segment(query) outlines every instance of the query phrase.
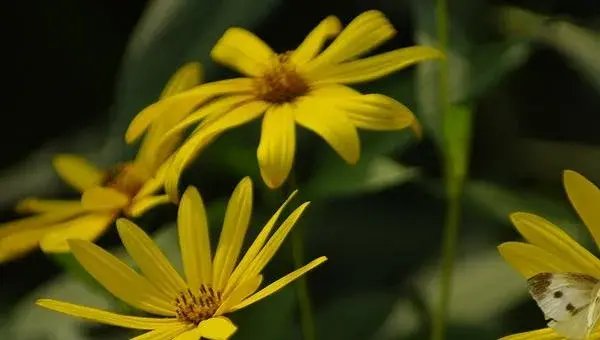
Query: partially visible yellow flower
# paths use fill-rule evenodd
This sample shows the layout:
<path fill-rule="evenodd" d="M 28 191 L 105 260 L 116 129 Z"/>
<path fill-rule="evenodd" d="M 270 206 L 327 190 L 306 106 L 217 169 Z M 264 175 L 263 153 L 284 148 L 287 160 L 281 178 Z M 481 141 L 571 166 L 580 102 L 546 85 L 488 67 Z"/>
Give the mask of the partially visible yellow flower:
<path fill-rule="evenodd" d="M 141 275 L 100 247 L 83 240 L 71 240 L 69 243 L 75 257 L 89 273 L 114 295 L 134 307 L 158 317 L 140 317 L 120 315 L 105 311 L 54 300 L 43 299 L 36 301 L 38 305 L 70 315 L 112 325 L 150 331 L 134 339 L 227 339 L 236 331 L 236 327 L 225 315 L 246 307 L 276 292 L 288 284 L 324 262 L 327 257 L 320 257 L 259 290 L 263 279 L 261 273 L 279 248 L 309 203 L 304 203 L 293 211 L 273 233 L 274 228 L 280 215 L 295 193 L 289 197 L 265 225 L 242 258 L 238 261 L 251 216 L 253 199 L 251 179 L 245 178 L 238 185 L 229 200 L 216 252 L 212 255 L 206 212 L 201 196 L 193 186 L 185 191 L 178 210 L 178 230 L 185 280 L 175 270 L 149 236 L 133 223 L 125 219 L 118 219 L 117 224 L 118 232 L 127 251 L 140 269 Z"/>
<path fill-rule="evenodd" d="M 527 242 L 507 242 L 500 245 L 499 250 L 502 256 L 523 276 L 528 279 L 539 273 L 582 273 L 600 280 L 600 260 L 579 244 L 561 229 L 541 217 L 531 214 L 518 212 L 511 215 L 511 220 L 519 232 Z M 576 211 L 587 227 L 598 246 L 600 246 L 600 191 L 596 186 L 581 175 L 573 171 L 566 170 L 563 177 L 565 188 L 570 201 Z M 565 339 L 550 328 L 532 331 L 504 337 L 503 340 L 552 340 Z M 600 339 L 600 330 L 596 328 L 589 339 Z"/>
<path fill-rule="evenodd" d="M 92 241 L 99 237 L 114 221 L 121 214 L 132 217 L 137 217 L 155 206 L 169 202 L 168 196 L 155 194 L 163 187 L 165 170 L 179 139 L 172 138 L 169 145 L 163 144 L 159 147 L 163 135 L 175 125 L 182 117 L 164 116 L 152 126 L 141 144 L 136 157 L 133 161 L 119 164 L 108 170 L 101 170 L 83 158 L 72 155 L 60 155 L 54 158 L 53 163 L 54 167 L 63 180 L 83 194 L 80 200 L 53 200 L 30 198 L 24 200 L 17 205 L 18 212 L 33 214 L 32 216 L 8 222 L 0 226 L 0 262 L 10 261 L 40 246 L 46 252 L 68 252 L 67 238 L 79 238 Z M 165 98 L 191 88 L 200 82 L 201 68 L 198 63 L 190 63 L 181 68 L 171 79 L 160 97 Z"/>
<path fill-rule="evenodd" d="M 345 85 L 371 81 L 424 60 L 442 58 L 442 53 L 430 47 L 416 46 L 399 49 L 364 58 L 360 58 L 394 36 L 397 31 L 380 11 L 370 10 L 359 15 L 344 30 L 338 17 L 328 16 L 310 33 L 296 50 L 278 54 L 252 33 L 241 28 L 229 28 L 214 47 L 211 54 L 213 60 L 237 70 L 246 77 L 208 83 L 166 100 L 160 101 L 146 108 L 134 118 L 126 134 L 126 142 L 133 142 L 159 117 L 167 113 L 164 107 L 177 102 L 184 111 L 205 103 L 170 132 L 176 134 L 192 125 L 200 122 L 199 126 L 178 152 L 167 176 L 166 191 L 173 199 L 177 198 L 179 175 L 199 151 L 222 132 L 263 116 L 261 139 L 256 153 L 263 179 L 270 188 L 277 188 L 285 181 L 292 168 L 296 146 L 296 123 L 320 135 L 347 163 L 354 164 L 359 160 L 360 146 L 357 129 L 382 130 L 395 130 L 418 125 L 412 112 L 406 107 L 392 98 L 379 94 L 363 94 Z M 327 41 L 334 38 L 333 42 L 323 49 Z"/>

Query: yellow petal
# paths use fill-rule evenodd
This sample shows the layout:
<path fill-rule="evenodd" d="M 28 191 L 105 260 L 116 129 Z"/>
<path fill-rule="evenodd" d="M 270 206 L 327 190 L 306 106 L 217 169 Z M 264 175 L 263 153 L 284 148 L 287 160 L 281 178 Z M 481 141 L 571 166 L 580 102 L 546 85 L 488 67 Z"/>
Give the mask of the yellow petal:
<path fill-rule="evenodd" d="M 259 117 L 268 108 L 268 104 L 257 101 L 253 101 L 240 106 L 219 118 L 205 125 L 193 135 L 181 146 L 169 168 L 165 183 L 165 191 L 174 202 L 178 201 L 178 191 L 179 179 L 183 171 L 196 156 L 201 151 L 219 135 L 223 132 L 227 130 L 244 124 Z"/>
<path fill-rule="evenodd" d="M 205 105 L 191 114 L 167 132 L 162 138 L 161 143 L 168 143 L 173 139 L 180 135 L 188 128 L 193 125 L 198 123 L 210 115 L 224 113 L 236 106 L 252 98 L 251 96 L 245 95 L 236 95 L 230 96 L 221 99 L 217 99 L 212 102 Z"/>
<path fill-rule="evenodd" d="M 111 293 L 126 303 L 136 308 L 150 313 L 167 316 L 176 316 L 172 302 L 174 301 L 160 291 L 149 281 L 117 258 L 95 244 L 81 240 L 70 240 L 69 245 L 71 250 L 78 261 L 87 271 L 91 275 Z"/>
<path fill-rule="evenodd" d="M 159 205 L 170 203 L 170 198 L 166 195 L 162 195 L 158 196 L 151 196 L 142 198 L 134 201 L 131 205 L 127 210 L 127 215 L 135 218 L 141 216 L 149 210 Z"/>
<path fill-rule="evenodd" d="M 34 213 L 61 212 L 79 212 L 84 211 L 80 200 L 49 200 L 33 198 L 26 198 L 19 202 L 15 210 L 21 213 Z"/>
<path fill-rule="evenodd" d="M 270 261 L 282 244 L 293 227 L 304 211 L 311 202 L 305 202 L 293 211 L 275 232 L 252 262 L 252 263 L 244 275 L 250 277 L 258 275 Z"/>
<path fill-rule="evenodd" d="M 413 113 L 405 106 L 392 98 L 378 94 L 369 94 L 354 98 L 340 99 L 338 105 L 345 110 L 347 115 L 354 125 L 359 128 L 371 130 L 379 130 L 379 131 L 403 129 L 412 125 L 416 119 Z"/>
<path fill-rule="evenodd" d="M 165 98 L 188 90 L 201 83 L 203 77 L 203 73 L 202 64 L 195 62 L 191 62 L 186 64 L 179 68 L 169 80 L 167 84 L 161 93 L 160 98 Z"/>
<path fill-rule="evenodd" d="M 498 249 L 503 258 L 522 275 L 527 279 L 532 277 L 537 274 L 547 272 L 581 272 L 581 268 L 577 264 L 566 262 L 559 256 L 552 254 L 545 250 L 537 246 L 526 243 L 518 242 L 507 242 L 500 245 Z"/>
<path fill-rule="evenodd" d="M 41 299 L 36 301 L 36 304 L 42 307 L 68 315 L 115 326 L 128 328 L 146 330 L 168 327 L 176 327 L 181 324 L 176 318 L 158 318 L 140 317 L 121 315 L 93 308 L 50 299 Z"/>
<path fill-rule="evenodd" d="M 180 322 L 174 325 L 158 328 L 154 330 L 130 339 L 133 340 L 167 340 L 178 339 L 179 335 L 193 327 L 192 325 L 185 323 Z"/>
<path fill-rule="evenodd" d="M 102 187 L 94 187 L 85 191 L 82 196 L 82 204 L 85 209 L 97 211 L 108 210 L 118 210 L 128 205 L 131 199 L 117 190 L 112 188 Z"/>
<path fill-rule="evenodd" d="M 592 235 L 597 245 L 600 247 L 600 209 L 597 208 L 600 206 L 600 190 L 591 182 L 581 175 L 571 170 L 566 170 L 563 175 L 565 188 L 568 196 L 573 206 L 585 224 Z"/>
<path fill-rule="evenodd" d="M 195 187 L 190 186 L 184 193 L 178 209 L 177 223 L 183 266 L 189 287 L 193 291 L 198 291 L 202 284 L 211 284 L 212 280 L 212 260 L 210 239 L 206 211 L 201 196 Z"/>
<path fill-rule="evenodd" d="M 59 155 L 53 158 L 53 166 L 62 179 L 77 190 L 81 192 L 98 185 L 100 185 L 104 178 L 104 173 L 84 158 L 73 155 L 63 154 L 65 155 Z"/>
<path fill-rule="evenodd" d="M 563 259 L 567 262 L 577 265 L 581 273 L 589 274 L 594 277 L 600 277 L 600 261 L 584 248 L 571 238 L 563 231 L 548 221 L 536 215 L 519 212 L 511 215 L 511 219 L 516 228 L 527 241 Z"/>
<path fill-rule="evenodd" d="M 47 227 L 35 229 L 27 229 L 19 231 L 15 231 L 0 238 L 0 263 L 8 262 L 16 259 L 26 254 L 32 250 L 38 248 L 40 240 L 47 234 L 58 229 L 54 226 L 47 226 Z"/>
<path fill-rule="evenodd" d="M 344 63 L 322 67 L 306 72 L 307 76 L 314 84 L 337 83 L 344 83 L 349 84 L 365 82 L 377 79 L 399 70 L 423 61 L 442 58 L 445 56 L 436 49 L 426 46 L 413 46 L 380 54 L 370 57 Z"/>
<path fill-rule="evenodd" d="M 200 85 L 190 90 L 169 97 L 161 100 L 145 108 L 134 117 L 129 126 L 126 132 L 125 139 L 128 144 L 132 143 L 138 139 L 154 121 L 164 114 L 181 114 L 173 112 L 173 108 L 178 111 L 190 112 L 195 107 L 202 104 L 215 97 L 223 94 L 232 93 L 248 93 L 252 91 L 253 87 L 253 83 L 251 79 L 245 78 L 234 78 Z"/>
<path fill-rule="evenodd" d="M 13 233 L 31 229 L 35 229 L 46 228 L 51 225 L 66 221 L 80 215 L 85 211 L 81 210 L 65 210 L 63 211 L 52 211 L 35 215 L 28 217 L 10 221 L 2 224 L 0 224 L 0 238 Z"/>
<path fill-rule="evenodd" d="M 244 177 L 236 187 L 228 203 L 224 219 L 223 226 L 215 255 L 213 267 L 213 289 L 222 291 L 228 280 L 238 259 L 239 255 L 246 233 L 249 223 L 252 211 L 253 195 L 252 180 L 248 177 Z"/>
<path fill-rule="evenodd" d="M 308 71 L 314 74 L 320 68 L 332 64 L 354 59 L 374 49 L 394 36 L 396 31 L 383 13 L 375 10 L 371 10 L 363 13 L 356 17 L 323 52 L 311 61 L 306 67 Z"/>
<path fill-rule="evenodd" d="M 298 100 L 296 108 L 296 119 L 297 123 L 321 136 L 347 163 L 354 164 L 358 162 L 360 151 L 360 142 L 356 129 L 343 110 L 332 104 L 331 100 L 327 100 L 323 98 L 320 98 L 316 97 L 309 97 Z"/>
<path fill-rule="evenodd" d="M 563 337 L 558 335 L 555 331 L 549 328 L 545 328 L 543 329 L 516 334 L 503 337 L 499 340 L 563 340 Z"/>
<path fill-rule="evenodd" d="M 69 252 L 68 239 L 73 238 L 93 241 L 100 237 L 112 223 L 115 217 L 114 213 L 89 213 L 54 226 L 56 229 L 44 235 L 40 242 L 40 246 L 43 251 L 47 253 L 60 253 Z"/>
<path fill-rule="evenodd" d="M 263 118 L 261 137 L 257 152 L 258 163 L 259 163 L 261 175 L 265 183 L 272 189 L 278 188 L 284 183 L 292 169 L 295 151 L 296 142 L 294 112 L 292 107 L 288 104 L 284 104 L 268 109 Z"/>
<path fill-rule="evenodd" d="M 321 50 L 326 41 L 338 35 L 342 29 L 342 25 L 338 18 L 334 16 L 329 16 L 320 22 L 318 26 L 313 29 L 296 50 L 291 53 L 290 58 L 293 63 L 297 65 L 301 65 L 306 63 L 313 59 Z"/>
<path fill-rule="evenodd" d="M 214 317 L 203 321 L 198 325 L 198 329 L 200 333 L 202 338 L 214 340 L 224 340 L 230 338 L 237 330 L 237 328 L 228 318 L 220 316 L 222 317 Z"/>
<path fill-rule="evenodd" d="M 173 300 L 182 292 L 189 288 L 158 247 L 147 234 L 132 222 L 123 218 L 117 219 L 117 229 L 121 239 L 128 253 L 138 266 L 143 274 L 158 288 Z"/>
<path fill-rule="evenodd" d="M 216 43 L 211 52 L 211 58 L 218 63 L 228 66 L 237 70 L 243 74 L 252 77 L 260 75 L 264 69 L 275 55 L 271 48 L 267 45 L 259 38 L 250 32 L 241 28 L 234 27 L 228 29 Z"/>
<path fill-rule="evenodd" d="M 263 299 L 268 296 L 278 291 L 287 285 L 303 275 L 321 264 L 327 260 L 327 258 L 323 256 L 312 261 L 306 265 L 288 274 L 274 282 L 269 285 L 251 296 L 239 304 L 232 308 L 231 312 L 238 310 L 256 302 Z"/>
<path fill-rule="evenodd" d="M 254 241 L 248 249 L 231 276 L 223 293 L 223 295 L 227 295 L 237 284 L 244 276 L 245 272 L 249 268 L 267 240 L 272 230 L 279 218 L 282 212 L 296 195 L 298 191 L 292 192 L 286 200 L 264 226 L 261 231 L 256 237 Z"/>
<path fill-rule="evenodd" d="M 222 315 L 227 313 L 230 308 L 234 307 L 250 295 L 254 293 L 261 285 L 263 278 L 262 274 L 254 277 L 247 278 L 234 288 L 229 294 L 223 295 L 224 300 L 215 313 L 215 315 Z"/>

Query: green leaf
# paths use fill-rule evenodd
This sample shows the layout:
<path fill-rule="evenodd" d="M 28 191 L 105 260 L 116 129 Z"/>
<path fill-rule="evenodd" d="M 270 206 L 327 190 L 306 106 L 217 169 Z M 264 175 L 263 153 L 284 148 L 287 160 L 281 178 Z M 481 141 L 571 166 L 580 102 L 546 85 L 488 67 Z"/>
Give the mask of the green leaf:
<path fill-rule="evenodd" d="M 501 29 L 508 34 L 518 36 L 523 36 L 540 42 L 552 47 L 565 56 L 570 61 L 574 68 L 580 72 L 590 83 L 595 88 L 600 92 L 600 50 L 600 33 L 578 26 L 567 21 L 554 19 L 529 11 L 515 7 L 502 7 L 498 10 L 502 21 Z"/>

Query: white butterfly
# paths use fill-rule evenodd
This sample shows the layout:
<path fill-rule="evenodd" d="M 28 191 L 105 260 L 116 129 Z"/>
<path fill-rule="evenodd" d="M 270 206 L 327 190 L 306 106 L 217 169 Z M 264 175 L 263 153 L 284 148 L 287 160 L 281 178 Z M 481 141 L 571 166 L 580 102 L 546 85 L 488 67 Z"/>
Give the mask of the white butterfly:
<path fill-rule="evenodd" d="M 594 329 L 600 316 L 600 280 L 586 274 L 574 273 L 541 273 L 529 278 L 528 283 L 530 293 L 549 321 L 548 326 L 555 330 L 558 334 L 572 340 L 582 340 L 587 338 Z"/>

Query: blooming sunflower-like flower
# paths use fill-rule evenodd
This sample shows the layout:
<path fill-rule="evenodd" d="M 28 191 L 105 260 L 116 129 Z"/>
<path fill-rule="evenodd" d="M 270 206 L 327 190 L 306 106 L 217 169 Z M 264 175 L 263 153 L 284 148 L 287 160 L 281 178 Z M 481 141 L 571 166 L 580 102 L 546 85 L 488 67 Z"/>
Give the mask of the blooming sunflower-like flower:
<path fill-rule="evenodd" d="M 528 213 L 518 212 L 511 215 L 511 220 L 519 232 L 527 242 L 508 242 L 500 245 L 499 250 L 501 254 L 520 274 L 529 279 L 541 273 L 567 273 L 584 274 L 596 280 L 600 280 L 600 260 L 579 244 L 561 229 L 541 217 Z M 563 177 L 565 188 L 570 201 L 591 234 L 597 245 L 600 245 L 600 191 L 596 186 L 581 175 L 573 171 L 566 170 Z M 567 339 L 551 327 L 538 330 L 507 336 L 501 340 L 552 340 Z M 600 339 L 600 330 L 596 329 L 590 333 L 589 339 Z"/>
<path fill-rule="evenodd" d="M 399 49 L 365 58 L 360 58 L 394 36 L 397 31 L 380 11 L 371 10 L 358 15 L 344 30 L 338 18 L 331 16 L 322 21 L 295 50 L 278 54 L 252 33 L 241 28 L 229 28 L 210 52 L 212 59 L 242 73 L 245 77 L 208 83 L 166 100 L 157 102 L 143 110 L 134 118 L 126 134 L 126 142 L 134 142 L 157 117 L 173 112 L 166 109 L 171 103 L 178 103 L 183 110 L 201 106 L 170 132 L 176 134 L 194 124 L 201 123 L 192 135 L 179 150 L 170 169 L 166 184 L 166 192 L 176 200 L 179 176 L 188 163 L 211 141 L 222 132 L 263 116 L 262 131 L 257 156 L 262 176 L 268 187 L 277 188 L 285 181 L 292 168 L 296 145 L 296 123 L 320 135 L 347 163 L 354 164 L 359 160 L 360 147 L 357 128 L 373 130 L 394 130 L 418 126 L 412 111 L 392 98 L 379 94 L 363 94 L 345 85 L 371 81 L 424 60 L 440 58 L 442 54 L 432 47 L 416 46 Z M 327 41 L 336 38 L 324 49 Z"/>
<path fill-rule="evenodd" d="M 142 276 L 106 251 L 92 243 L 81 240 L 70 240 L 69 244 L 75 257 L 89 273 L 114 295 L 133 307 L 158 316 L 154 317 L 124 316 L 105 311 L 58 301 L 44 299 L 36 301 L 38 305 L 66 314 L 116 326 L 150 331 L 133 339 L 227 339 L 235 332 L 236 327 L 225 315 L 246 307 L 274 293 L 325 261 L 327 257 L 320 257 L 259 290 L 262 282 L 262 271 L 277 251 L 309 203 L 304 203 L 294 210 L 273 233 L 274 228 L 280 215 L 295 193 L 291 195 L 265 225 L 239 262 L 239 257 L 251 216 L 252 206 L 252 182 L 248 177 L 240 182 L 229 200 L 218 245 L 213 257 L 210 243 L 206 212 L 201 196 L 195 188 L 189 187 L 183 195 L 178 212 L 178 230 L 185 280 L 176 271 L 148 235 L 130 221 L 121 218 L 117 222 L 117 229 L 127 251 L 140 269 Z"/>
<path fill-rule="evenodd" d="M 132 217 L 137 217 L 155 206 L 169 202 L 168 196 L 155 194 L 163 187 L 166 166 L 179 140 L 171 137 L 170 144 L 160 143 L 164 134 L 182 118 L 174 116 L 163 116 L 152 126 L 142 142 L 134 160 L 117 165 L 107 170 L 101 170 L 85 159 L 74 155 L 58 155 L 53 160 L 54 167 L 63 180 L 83 194 L 79 200 L 53 200 L 30 198 L 24 200 L 17 205 L 18 212 L 34 215 L 5 223 L 0 226 L 0 262 L 12 260 L 39 246 L 45 251 L 55 253 L 68 251 L 67 238 L 78 238 L 95 241 L 114 221 L 121 214 Z M 160 97 L 165 98 L 191 88 L 200 82 L 201 68 L 198 63 L 190 63 L 179 69 L 167 84 Z"/>

